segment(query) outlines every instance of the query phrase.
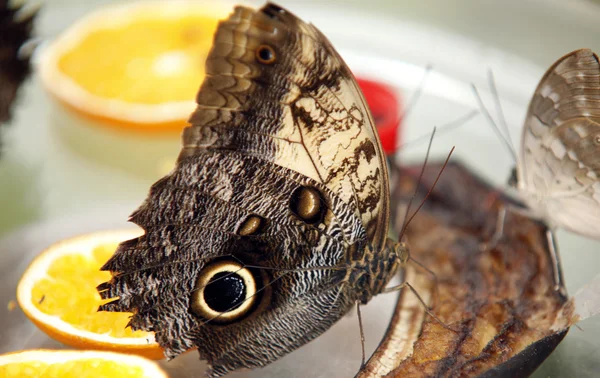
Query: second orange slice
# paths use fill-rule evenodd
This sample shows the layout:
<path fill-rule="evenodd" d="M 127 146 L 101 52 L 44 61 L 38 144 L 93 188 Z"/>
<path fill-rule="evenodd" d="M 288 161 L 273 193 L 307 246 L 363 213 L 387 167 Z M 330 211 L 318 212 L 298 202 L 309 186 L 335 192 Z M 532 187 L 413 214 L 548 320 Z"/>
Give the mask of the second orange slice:
<path fill-rule="evenodd" d="M 51 246 L 40 254 L 25 271 L 17 287 L 17 299 L 23 311 L 40 329 L 56 340 L 73 347 L 114 351 L 141 355 L 153 359 L 160 359 L 164 358 L 162 350 L 155 341 L 153 333 L 134 331 L 126 327 L 131 313 L 98 312 L 98 306 L 103 302 L 96 290 L 96 286 L 110 279 L 110 273 L 98 270 L 115 252 L 118 243 L 140 235 L 142 231 L 130 230 L 92 233 L 65 240 Z"/>

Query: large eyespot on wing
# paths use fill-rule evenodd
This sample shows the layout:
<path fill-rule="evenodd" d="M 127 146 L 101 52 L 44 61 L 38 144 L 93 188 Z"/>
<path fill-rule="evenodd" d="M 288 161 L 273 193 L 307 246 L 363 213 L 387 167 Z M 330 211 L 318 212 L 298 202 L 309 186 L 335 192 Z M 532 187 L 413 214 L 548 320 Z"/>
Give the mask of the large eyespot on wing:
<path fill-rule="evenodd" d="M 271 287 L 267 285 L 269 281 L 266 272 L 259 269 L 249 269 L 240 262 L 230 258 L 225 258 L 214 261 L 206 265 L 198 274 L 195 285 L 190 297 L 190 311 L 196 316 L 206 321 L 210 321 L 216 324 L 226 324 L 242 320 L 246 316 L 250 316 L 261 302 L 265 294 L 270 295 Z"/>
<path fill-rule="evenodd" d="M 217 370 L 264 366 L 322 333 L 354 304 L 353 298 L 340 290 L 338 270 L 293 272 L 295 268 L 334 266 L 345 258 L 347 246 L 343 235 L 354 234 L 356 240 L 365 240 L 364 230 L 350 209 L 325 186 L 298 173 L 253 157 L 227 152 L 214 152 L 183 160 L 172 173 L 155 184 L 143 205 L 132 215 L 131 220 L 143 227 L 145 236 L 123 243 L 102 269 L 113 272 L 112 280 L 98 287 L 101 298 L 113 300 L 103 305 L 100 310 L 133 312 L 130 324 L 133 328 L 156 332 L 157 340 L 170 359 L 193 347 Z M 293 336 L 288 337 L 280 331 L 294 326 Z M 217 299 L 213 294 L 230 289 L 229 294 Z M 264 340 L 273 337 L 281 338 L 275 345 Z M 311 194 L 302 198 L 302 190 L 309 190 Z M 224 277 L 229 277 L 225 285 L 218 285 Z M 264 270 L 244 266 L 265 266 Z M 293 324 L 294 314 L 302 317 Z M 348 223 L 338 223 L 338 217 Z"/>
<path fill-rule="evenodd" d="M 388 174 L 380 141 L 364 98 L 350 70 L 325 36 L 313 26 L 305 23 L 289 12 L 273 4 L 269 4 L 257 11 L 238 6 L 232 15 L 219 25 L 206 67 L 207 76 L 197 96 L 198 107 L 190 119 L 191 126 L 184 130 L 182 151 L 179 159 L 204 153 L 209 150 L 235 150 L 249 155 L 258 156 L 295 171 L 322 183 L 335 192 L 361 217 L 369 239 L 376 248 L 384 246 L 389 216 Z"/>
<path fill-rule="evenodd" d="M 553 210 L 547 209 L 557 226 L 565 227 L 582 234 L 600 236 L 600 163 L 600 65 L 598 56 L 588 49 L 583 49 L 572 52 L 561 58 L 549 69 L 541 80 L 531 100 L 522 136 L 521 156 L 519 164 L 519 186 L 527 190 L 544 194 L 551 203 Z M 584 220 L 574 212 L 587 208 L 586 213 L 594 214 L 591 219 Z M 566 206 L 567 201 L 572 205 Z"/>

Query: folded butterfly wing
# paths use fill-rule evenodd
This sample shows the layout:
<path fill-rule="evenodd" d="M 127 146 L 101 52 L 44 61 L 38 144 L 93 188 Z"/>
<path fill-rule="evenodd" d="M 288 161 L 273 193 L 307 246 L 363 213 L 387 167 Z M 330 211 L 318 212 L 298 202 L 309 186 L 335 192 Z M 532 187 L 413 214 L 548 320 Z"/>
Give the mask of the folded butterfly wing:
<path fill-rule="evenodd" d="M 367 249 L 377 254 L 384 248 L 389 216 L 388 180 L 384 156 L 366 103 L 350 71 L 328 41 L 314 28 L 277 6 L 270 4 L 257 11 L 238 6 L 230 17 L 219 25 L 207 64 L 207 75 L 197 97 L 198 107 L 183 134 L 183 147 L 174 171 L 153 186 L 144 204 L 130 218 L 145 229 L 145 236 L 123 243 L 103 269 L 113 272 L 113 280 L 98 287 L 103 298 L 118 298 L 102 306 L 101 310 L 134 312 L 130 326 L 154 332 L 169 358 L 195 346 L 211 366 L 210 376 L 217 377 L 236 369 L 264 366 L 321 334 L 352 307 L 361 294 L 360 285 L 349 284 L 347 270 Z"/>
<path fill-rule="evenodd" d="M 597 55 L 587 49 L 575 51 L 558 60 L 547 72 L 538 85 L 529 107 L 522 137 L 521 156 L 518 168 L 518 186 L 526 196 L 527 203 L 554 227 L 559 226 L 590 237 L 600 238 L 600 65 Z"/>

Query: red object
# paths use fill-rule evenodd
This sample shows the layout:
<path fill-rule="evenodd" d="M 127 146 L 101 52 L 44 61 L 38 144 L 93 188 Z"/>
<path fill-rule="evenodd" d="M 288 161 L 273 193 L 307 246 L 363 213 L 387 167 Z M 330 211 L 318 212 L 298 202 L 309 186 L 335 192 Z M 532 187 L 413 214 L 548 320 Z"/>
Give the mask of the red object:
<path fill-rule="evenodd" d="M 357 78 L 358 83 L 365 96 L 367 102 L 372 114 L 381 140 L 382 146 L 386 154 L 393 154 L 396 150 L 400 143 L 400 129 L 402 118 L 402 106 L 399 96 L 389 87 L 382 83 L 371 80 Z"/>

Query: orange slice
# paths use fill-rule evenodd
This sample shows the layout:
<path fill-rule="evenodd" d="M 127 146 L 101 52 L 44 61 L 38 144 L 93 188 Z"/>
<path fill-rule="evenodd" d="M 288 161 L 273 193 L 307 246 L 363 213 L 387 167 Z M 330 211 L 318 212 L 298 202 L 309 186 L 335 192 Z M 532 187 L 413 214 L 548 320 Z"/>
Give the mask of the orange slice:
<path fill-rule="evenodd" d="M 80 348 L 116 351 L 137 354 L 154 359 L 164 358 L 162 350 L 155 341 L 153 333 L 134 331 L 126 327 L 131 313 L 98 312 L 98 306 L 103 303 L 96 289 L 97 285 L 110 279 L 110 273 L 98 270 L 115 251 L 118 243 L 138 236 L 143 232 L 139 230 L 117 231 L 92 233 L 65 240 L 50 246 L 35 259 L 22 276 L 17 288 L 17 300 L 24 313 L 43 331 L 51 337 L 65 344 Z"/>
<path fill-rule="evenodd" d="M 0 355 L 0 377 L 9 378 L 83 378 L 90 377 L 101 378 L 105 377 L 134 378 L 167 378 L 167 374 L 154 362 L 141 357 L 110 352 L 90 351 L 44 350 L 29 350 L 19 352 Z"/>
<path fill-rule="evenodd" d="M 195 106 L 195 98 L 204 77 L 205 60 L 211 45 L 218 20 L 226 15 L 231 9 L 205 2 L 170 0 L 157 2 L 143 2 L 109 6 L 96 11 L 81 19 L 64 32 L 41 53 L 38 68 L 42 82 L 51 95 L 68 108 L 86 117 L 102 121 L 108 125 L 148 131 L 182 129 Z"/>

